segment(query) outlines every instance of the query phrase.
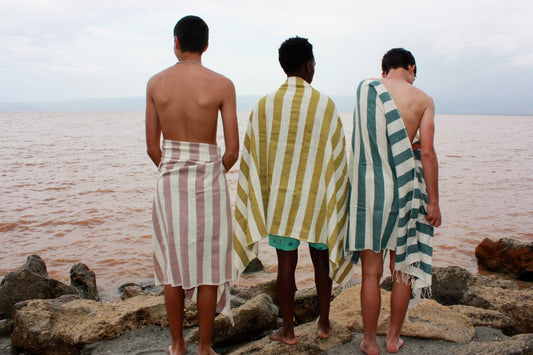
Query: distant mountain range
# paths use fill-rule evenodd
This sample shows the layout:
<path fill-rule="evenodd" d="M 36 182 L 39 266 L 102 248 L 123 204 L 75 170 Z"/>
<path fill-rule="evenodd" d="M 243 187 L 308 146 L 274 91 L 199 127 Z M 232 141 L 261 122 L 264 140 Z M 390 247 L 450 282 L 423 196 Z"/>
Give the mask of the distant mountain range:
<path fill-rule="evenodd" d="M 42 112 L 67 111 L 144 111 L 145 107 L 145 97 L 125 97 L 127 98 L 99 99 L 86 99 L 55 101 L 31 102 L 0 102 L 0 112 Z M 440 101 L 436 99 L 436 110 L 438 114 L 476 114 L 499 115 L 533 115 L 533 102 L 523 102 L 519 103 L 513 102 L 485 102 L 481 103 L 475 102 Z M 350 96 L 332 95 L 331 97 L 336 104 L 339 112 L 353 112 L 355 98 Z M 237 111 L 251 111 L 261 96 L 257 95 L 243 95 L 237 97 Z"/>

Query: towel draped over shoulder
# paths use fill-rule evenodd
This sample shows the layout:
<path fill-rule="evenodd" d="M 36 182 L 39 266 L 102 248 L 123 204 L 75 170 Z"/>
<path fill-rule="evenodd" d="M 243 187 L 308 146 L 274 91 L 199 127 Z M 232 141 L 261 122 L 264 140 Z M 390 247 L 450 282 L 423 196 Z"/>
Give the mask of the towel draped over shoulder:
<path fill-rule="evenodd" d="M 413 152 L 401 115 L 390 94 L 382 83 L 376 80 L 364 80 L 358 87 L 355 111 L 352 144 L 353 152 L 349 172 L 351 184 L 349 233 L 346 248 L 353 253 L 352 259 L 356 264 L 359 260 L 358 251 L 370 249 L 376 252 L 383 250 L 391 250 L 396 252 L 395 271 L 401 273 L 405 280 L 412 284 L 412 300 L 410 307 L 415 306 L 419 299 L 430 292 L 432 263 L 433 228 L 425 219 L 428 201 L 419 150 Z"/>
<path fill-rule="evenodd" d="M 288 237 L 312 243 L 323 243 L 328 246 L 331 278 L 340 283 L 349 275 L 352 265 L 344 256 L 344 245 L 347 229 L 348 180 L 345 138 L 341 120 L 331 99 L 312 88 L 309 84 L 299 77 L 289 77 L 279 90 L 262 98 L 251 113 L 242 151 L 235 212 L 234 245 L 234 264 L 237 272 L 241 273 L 250 261 L 258 255 L 257 242 L 269 234 Z"/>

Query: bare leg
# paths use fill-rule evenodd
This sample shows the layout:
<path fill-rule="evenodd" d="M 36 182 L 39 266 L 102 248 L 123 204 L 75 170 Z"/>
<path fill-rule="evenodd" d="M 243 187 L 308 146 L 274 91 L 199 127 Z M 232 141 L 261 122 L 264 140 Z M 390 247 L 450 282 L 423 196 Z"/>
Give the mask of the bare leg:
<path fill-rule="evenodd" d="M 329 338 L 331 325 L 329 319 L 330 304 L 332 281 L 329 275 L 329 255 L 328 250 L 319 250 L 309 246 L 310 253 L 314 268 L 315 278 L 315 283 L 318 296 L 320 316 L 318 322 L 318 337 L 325 339 Z"/>
<path fill-rule="evenodd" d="M 168 350 L 170 355 L 180 355 L 185 354 L 185 344 L 183 336 L 183 323 L 184 301 L 184 293 L 181 286 L 173 287 L 169 285 L 164 285 L 164 294 L 168 320 L 171 333 L 172 343 Z"/>
<path fill-rule="evenodd" d="M 377 325 L 381 304 L 381 296 L 379 283 L 383 270 L 383 262 L 382 258 L 383 252 L 376 253 L 371 250 L 365 250 L 360 252 L 362 267 L 361 307 L 363 322 L 364 337 L 360 347 L 365 354 L 370 354 L 374 355 L 380 353 L 376 343 L 377 329 Z"/>
<path fill-rule="evenodd" d="M 214 285 L 203 285 L 198 287 L 198 299 L 197 303 L 198 307 L 199 331 L 199 348 L 198 353 L 203 355 L 214 354 L 214 352 L 211 348 L 211 341 L 214 324 L 214 319 L 216 310 L 217 294 L 217 290 L 218 286 Z"/>
<path fill-rule="evenodd" d="M 294 315 L 294 295 L 296 290 L 295 279 L 295 270 L 298 258 L 298 250 L 286 251 L 276 249 L 278 261 L 278 272 L 277 277 L 278 291 L 278 295 L 283 321 L 283 327 L 277 330 L 270 335 L 271 340 L 280 341 L 290 345 L 296 344 L 298 340 L 295 336 L 293 319 Z"/>
<path fill-rule="evenodd" d="M 391 251 L 390 260 L 390 267 L 393 280 L 393 286 L 391 294 L 391 311 L 390 324 L 386 339 L 387 351 L 391 353 L 397 353 L 404 342 L 400 337 L 400 333 L 407 310 L 411 294 L 411 286 L 401 279 L 401 276 L 394 272 L 394 267 L 395 253 Z"/>

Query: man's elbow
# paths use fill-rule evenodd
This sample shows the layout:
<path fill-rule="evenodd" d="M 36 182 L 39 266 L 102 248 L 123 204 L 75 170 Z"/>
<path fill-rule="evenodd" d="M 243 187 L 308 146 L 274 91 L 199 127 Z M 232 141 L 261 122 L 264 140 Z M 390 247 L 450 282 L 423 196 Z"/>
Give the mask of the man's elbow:
<path fill-rule="evenodd" d="M 430 162 L 428 161 L 434 162 L 432 161 L 437 161 L 437 156 L 435 151 L 433 148 L 429 149 L 423 149 L 422 147 L 421 152 L 421 159 L 424 163 L 426 161 Z"/>

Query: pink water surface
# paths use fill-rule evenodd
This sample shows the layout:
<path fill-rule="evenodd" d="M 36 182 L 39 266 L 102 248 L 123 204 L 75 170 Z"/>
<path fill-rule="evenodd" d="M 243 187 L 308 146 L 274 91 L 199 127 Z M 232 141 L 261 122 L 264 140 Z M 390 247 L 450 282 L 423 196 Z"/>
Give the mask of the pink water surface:
<path fill-rule="evenodd" d="M 95 272 L 101 296 L 108 300 L 116 297 L 117 287 L 126 282 L 150 281 L 152 276 L 151 231 L 151 209 L 156 170 L 146 154 L 144 142 L 144 118 L 142 112 L 0 113 L 0 277 L 22 266 L 30 254 L 38 254 L 45 260 L 51 277 L 67 282 L 72 264 L 82 262 Z M 440 193 L 443 224 L 435 233 L 434 266 L 459 265 L 475 273 L 479 272 L 473 250 L 483 238 L 495 239 L 510 237 L 526 242 L 533 242 L 533 166 L 531 162 L 533 143 L 533 117 L 497 116 L 438 115 L 436 119 L 437 131 L 436 141 L 440 170 Z M 260 257 L 267 271 L 242 277 L 238 284 L 244 286 L 274 279 L 277 267 L 275 253 L 264 240 L 260 246 Z M 301 245 L 297 277 L 299 287 L 313 286 L 312 267 L 306 245 Z M 227 175 L 234 200 L 238 174 L 237 165 Z M 342 114 L 348 143 L 351 135 L 351 114 Z M 245 132 L 248 113 L 239 113 L 241 137 Z M 223 147 L 222 135 L 218 140 Z"/>

